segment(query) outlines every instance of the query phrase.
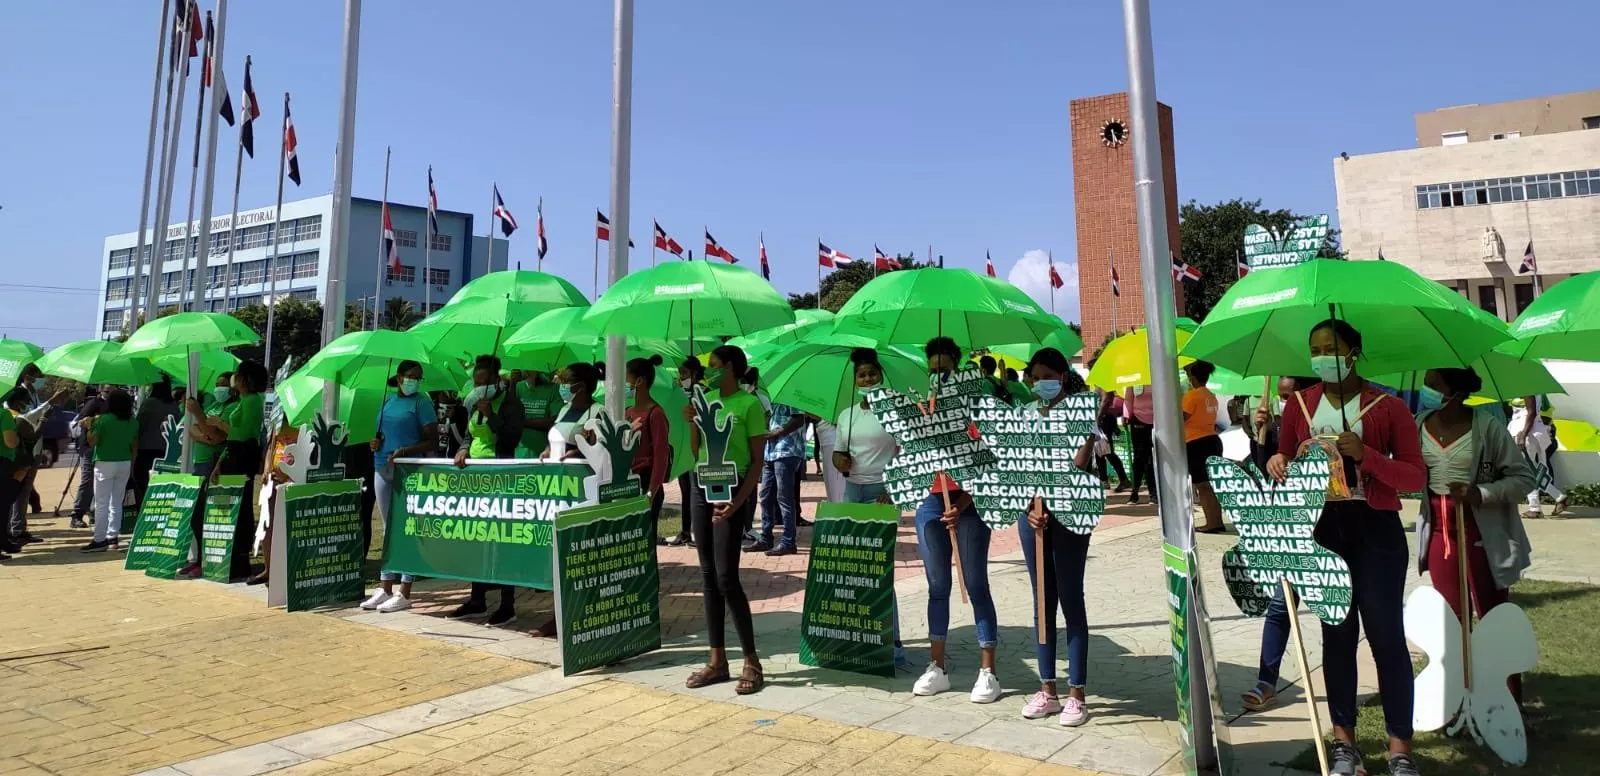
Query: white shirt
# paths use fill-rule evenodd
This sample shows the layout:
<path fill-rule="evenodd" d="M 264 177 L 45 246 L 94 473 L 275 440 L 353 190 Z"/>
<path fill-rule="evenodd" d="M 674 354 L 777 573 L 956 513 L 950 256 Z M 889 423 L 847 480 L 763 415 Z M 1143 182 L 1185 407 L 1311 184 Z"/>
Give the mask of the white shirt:
<path fill-rule="evenodd" d="M 859 404 L 852 404 L 842 412 L 838 420 L 836 435 L 836 450 L 846 452 L 851 456 L 851 470 L 846 480 L 858 484 L 875 484 L 884 482 L 883 470 L 898 448 L 894 438 L 886 433 L 875 415 L 869 410 L 861 408 Z"/>
<path fill-rule="evenodd" d="M 570 403 L 564 405 L 556 417 L 556 421 L 547 433 L 547 439 L 552 459 L 559 460 L 565 456 L 577 433 L 587 422 L 595 417 L 602 408 L 601 404 L 597 402 L 581 413 L 577 414 L 575 420 L 565 420 L 574 412 Z"/>
<path fill-rule="evenodd" d="M 1325 396 L 1320 399 L 1309 424 L 1309 429 L 1312 436 L 1336 436 L 1342 434 L 1346 429 L 1358 436 L 1362 436 L 1361 404 L 1359 396 L 1352 398 L 1341 407 L 1335 407 Z"/>
<path fill-rule="evenodd" d="M 1449 484 L 1456 482 L 1472 484 L 1474 478 L 1472 469 L 1475 453 L 1473 435 L 1470 431 L 1447 446 L 1441 445 L 1432 432 L 1424 427 L 1421 437 L 1421 453 L 1427 469 L 1429 490 L 1436 495 L 1449 495 Z"/>

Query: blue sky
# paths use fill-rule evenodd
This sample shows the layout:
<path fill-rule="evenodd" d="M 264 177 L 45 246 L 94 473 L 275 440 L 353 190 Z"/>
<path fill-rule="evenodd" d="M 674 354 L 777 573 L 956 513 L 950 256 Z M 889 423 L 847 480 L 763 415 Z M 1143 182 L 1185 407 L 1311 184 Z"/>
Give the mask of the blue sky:
<path fill-rule="evenodd" d="M 701 226 L 752 263 L 763 230 L 781 291 L 814 288 L 816 239 L 848 252 L 933 250 L 951 264 L 980 269 L 987 249 L 1004 276 L 1032 250 L 1051 250 L 1071 281 L 1075 234 L 1067 121 L 1069 99 L 1126 89 L 1120 3 L 1005 0 L 982 4 L 929 0 L 638 3 L 636 31 L 633 199 L 636 238 L 657 218 L 686 246 L 699 246 Z M 1459 0 L 1446 8 L 1412 3 L 1185 2 L 1154 0 L 1158 96 L 1175 109 L 1179 198 L 1206 202 L 1242 196 L 1309 213 L 1334 211 L 1332 157 L 1412 146 L 1414 112 L 1450 105 L 1521 98 L 1597 87 L 1592 31 L 1600 27 L 1600 5 L 1570 0 L 1506 4 Z M 379 196 L 385 144 L 394 146 L 391 198 L 420 204 L 431 162 L 443 207 L 487 214 L 492 179 L 522 223 L 511 254 L 532 261 L 534 202 L 543 195 L 552 254 L 546 268 L 577 278 L 589 277 L 593 210 L 608 202 L 611 4 L 490 1 L 445 5 L 421 0 L 367 0 L 364 17 L 355 164 L 356 194 Z M 0 124 L 1 331 L 49 345 L 91 335 L 102 237 L 135 229 L 142 170 L 157 0 L 91 0 L 86 3 L 22 3 L 8 9 L 0 38 L 0 102 L 11 119 Z M 281 93 L 293 92 L 306 197 L 331 188 L 343 5 L 333 0 L 232 1 L 224 65 L 237 89 L 245 53 L 253 54 L 267 152 L 246 163 L 242 208 L 271 204 Z M 1057 309 L 1074 316 L 1076 298 L 1062 293 Z M 227 179 L 218 182 L 218 213 L 226 207 Z"/>

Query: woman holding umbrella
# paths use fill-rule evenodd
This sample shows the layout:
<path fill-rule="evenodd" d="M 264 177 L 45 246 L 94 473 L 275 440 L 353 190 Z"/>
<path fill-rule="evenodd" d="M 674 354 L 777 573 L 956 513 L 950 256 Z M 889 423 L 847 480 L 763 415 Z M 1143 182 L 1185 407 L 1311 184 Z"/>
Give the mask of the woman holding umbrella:
<path fill-rule="evenodd" d="M 1399 493 L 1420 491 L 1428 482 L 1416 424 L 1403 402 L 1367 385 L 1357 369 L 1363 354 L 1361 333 L 1344 320 L 1332 319 L 1316 324 L 1309 333 L 1310 364 L 1323 384 L 1295 394 L 1282 415 L 1278 452 L 1267 464 L 1268 475 L 1280 483 L 1286 479 L 1288 465 L 1308 442 L 1329 445 L 1342 460 L 1332 468 L 1350 489 L 1349 498 L 1327 501 L 1314 535 L 1317 542 L 1340 555 L 1350 567 L 1354 609 L 1340 625 L 1322 624 L 1326 692 L 1335 739 L 1329 757 L 1332 774 L 1353 774 L 1365 771 L 1354 737 L 1358 713 L 1356 655 L 1363 623 L 1376 666 L 1386 725 L 1389 733 L 1389 768 L 1397 776 L 1417 776 L 1410 752 L 1413 729 L 1413 670 L 1404 632 L 1403 603 L 1409 551 L 1400 515 Z"/>
<path fill-rule="evenodd" d="M 242 578 L 250 576 L 250 551 L 255 532 L 254 503 L 254 477 L 258 474 L 263 455 L 261 440 L 264 429 L 264 394 L 268 380 L 266 369 L 260 362 L 248 359 L 241 362 L 233 375 L 233 387 L 236 397 L 224 419 L 217 424 L 225 432 L 225 445 L 220 464 L 221 473 L 246 477 L 244 492 L 246 496 L 240 500 L 239 516 L 236 524 L 230 578 Z"/>
<path fill-rule="evenodd" d="M 683 473 L 677 480 L 680 493 L 680 532 L 664 541 L 669 546 L 693 545 L 694 541 L 691 531 L 689 508 L 695 488 L 692 471 Z M 691 394 L 694 386 L 704 380 L 705 374 L 704 367 L 696 356 L 688 356 L 678 367 L 677 374 L 679 387 L 687 394 Z"/>
<path fill-rule="evenodd" d="M 224 420 L 232 411 L 237 399 L 234 386 L 234 371 L 219 374 L 211 396 L 202 406 L 202 397 L 198 395 L 188 397 L 186 404 L 187 411 L 192 420 L 187 423 L 187 432 L 191 440 L 193 473 L 208 482 L 227 441 L 228 434 Z M 203 531 L 203 506 L 198 503 L 190 519 L 193 540 L 190 562 L 176 573 L 181 578 L 198 578 L 202 572 L 198 553 Z"/>
<path fill-rule="evenodd" d="M 510 395 L 510 386 L 500 379 L 501 361 L 496 355 L 482 355 L 475 360 L 473 375 L 474 387 L 463 402 L 469 414 L 467 429 L 471 444 L 457 451 L 454 463 L 464 469 L 468 459 L 513 458 L 523 430 L 523 411 L 521 403 Z M 511 622 L 516 618 L 514 606 L 515 591 L 512 585 L 472 582 L 469 600 L 448 615 L 456 619 L 487 613 L 486 597 L 488 590 L 495 586 L 501 592 L 498 609 L 488 618 L 487 624 L 494 628 Z"/>
<path fill-rule="evenodd" d="M 735 692 L 742 695 L 758 692 L 764 687 L 764 676 L 757 653 L 750 604 L 737 574 L 741 555 L 741 530 L 753 518 L 755 487 L 760 478 L 752 463 L 764 458 L 767 417 L 758 398 L 740 388 L 749 368 L 744 352 L 736 346 L 722 345 L 711 352 L 707 377 L 713 401 L 721 401 L 716 424 L 729 429 L 726 459 L 738 468 L 740 480 L 730 502 L 710 504 L 695 474 L 688 506 L 702 574 L 710 653 L 708 664 L 690 675 L 685 685 L 692 690 L 727 681 L 730 677 L 724 630 L 724 615 L 731 612 L 745 661 Z M 683 412 L 690 425 L 690 448 L 701 463 L 708 462 L 693 401 Z"/>
<path fill-rule="evenodd" d="M 423 456 L 438 447 L 438 427 L 436 413 L 432 402 L 421 390 L 423 367 L 416 360 L 401 361 L 389 383 L 396 390 L 393 396 L 385 395 L 379 414 L 377 435 L 370 444 L 374 454 L 375 475 L 374 480 L 375 503 L 386 521 L 389 515 L 395 478 L 394 460 L 401 457 Z M 361 608 L 383 612 L 402 611 L 411 607 L 410 593 L 416 577 L 385 570 L 380 573 L 380 588 L 361 604 Z M 401 586 L 399 594 L 394 593 L 394 584 L 397 580 Z"/>
<path fill-rule="evenodd" d="M 638 436 L 633 463 L 633 473 L 638 476 L 645 495 L 651 499 L 651 526 L 655 529 L 664 497 L 663 486 L 671 463 L 670 434 L 668 419 L 660 404 L 650 394 L 656 378 L 656 368 L 664 361 L 659 355 L 648 358 L 635 358 L 626 363 L 624 376 L 626 388 L 631 401 L 625 412 L 627 419 Z"/>

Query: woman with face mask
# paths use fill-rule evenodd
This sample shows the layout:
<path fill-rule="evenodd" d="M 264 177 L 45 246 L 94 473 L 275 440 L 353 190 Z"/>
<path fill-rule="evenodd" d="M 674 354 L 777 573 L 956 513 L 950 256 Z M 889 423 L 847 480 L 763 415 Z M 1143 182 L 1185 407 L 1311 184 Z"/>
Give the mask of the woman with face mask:
<path fill-rule="evenodd" d="M 1048 619 L 1044 623 L 1045 643 L 1036 646 L 1041 687 L 1024 705 L 1023 718 L 1039 719 L 1058 714 L 1060 726 L 1077 727 L 1088 721 L 1085 689 L 1087 680 L 1089 635 L 1084 590 L 1084 578 L 1091 535 L 1069 532 L 1046 510 L 1036 513 L 1029 509 L 1017 523 L 1030 586 L 1037 587 L 1038 564 L 1044 563 L 1045 590 L 1033 590 L 1036 603 L 1042 594 Z M 1026 407 L 1047 418 L 1067 396 L 1087 390 L 1082 378 L 1071 370 L 1065 355 L 1053 348 L 1043 348 L 1034 355 L 1027 368 L 1034 379 L 1033 391 L 1037 399 Z M 1058 602 L 1067 626 L 1068 687 L 1066 696 L 1059 696 L 1056 674 L 1057 611 Z M 1036 557 L 1036 536 L 1043 532 L 1044 557 Z M 1092 435 L 1084 444 L 1093 444 Z"/>
<path fill-rule="evenodd" d="M 438 447 L 438 428 L 436 412 L 432 402 L 420 389 L 424 369 L 417 361 L 401 361 L 388 383 L 395 393 L 386 393 L 379 413 L 378 432 L 370 446 L 374 454 L 374 479 L 375 505 L 385 521 L 390 511 L 397 458 L 427 456 Z M 383 612 L 401 611 L 411 607 L 411 592 L 415 576 L 383 570 L 380 574 L 380 586 L 361 604 L 361 608 Z M 395 581 L 401 582 L 400 592 L 394 592 Z"/>
<path fill-rule="evenodd" d="M 265 430 L 265 404 L 264 395 L 269 379 L 264 364 L 247 358 L 239 364 L 233 376 L 232 387 L 235 399 L 229 403 L 230 410 L 218 419 L 217 425 L 226 433 L 226 441 L 215 474 L 245 476 L 244 497 L 240 499 L 239 515 L 235 525 L 235 537 L 229 578 L 240 580 L 251 576 L 251 550 L 255 533 L 254 502 L 254 480 L 263 459 L 262 437 Z"/>
<path fill-rule="evenodd" d="M 981 656 L 980 669 L 969 698 L 974 703 L 993 703 L 1001 697 L 1001 686 L 995 674 L 998 620 L 988 582 L 987 567 L 991 531 L 978 515 L 970 494 L 945 473 L 938 473 L 927 496 L 917 510 L 915 518 L 919 549 L 929 589 L 928 615 L 931 661 L 913 687 L 913 695 L 926 696 L 948 691 L 951 687 L 947 672 L 946 648 L 954 556 L 959 551 L 968 597 L 972 606 Z M 939 379 L 957 370 L 961 357 L 960 347 L 949 337 L 930 339 L 925 348 L 930 376 Z M 957 529 L 953 545 L 950 527 Z"/>
<path fill-rule="evenodd" d="M 1288 402 L 1281 420 L 1278 453 L 1268 462 L 1267 475 L 1282 484 L 1289 465 L 1306 443 L 1320 441 L 1340 455 L 1350 497 L 1326 502 L 1314 535 L 1317 542 L 1341 556 L 1350 568 L 1354 605 L 1341 625 L 1322 624 L 1324 673 L 1334 737 L 1329 759 L 1332 774 L 1354 774 L 1365 770 L 1354 736 L 1358 712 L 1356 654 L 1363 627 L 1373 655 L 1389 739 L 1389 771 L 1398 776 L 1417 776 L 1412 754 L 1413 672 L 1403 626 L 1403 601 L 1409 550 L 1399 514 L 1399 493 L 1420 491 L 1428 483 L 1416 424 L 1403 402 L 1367 385 L 1359 375 L 1362 335 L 1345 320 L 1329 320 L 1314 326 L 1309 335 L 1311 365 L 1323 384 L 1295 394 Z"/>
<path fill-rule="evenodd" d="M 1216 430 L 1218 400 L 1205 385 L 1214 371 L 1214 366 L 1207 361 L 1194 361 L 1184 368 L 1191 386 L 1183 395 L 1181 407 L 1187 456 L 1187 467 L 1196 497 L 1205 519 L 1204 524 L 1195 528 L 1197 533 L 1220 533 L 1224 530 L 1220 504 L 1209 482 L 1208 459 L 1213 456 L 1223 456 L 1223 444 Z"/>
<path fill-rule="evenodd" d="M 470 444 L 458 450 L 455 457 L 455 465 L 465 469 L 468 459 L 514 458 L 524 425 L 523 405 L 511 394 L 509 385 L 500 379 L 501 362 L 495 355 L 482 355 L 475 360 L 473 375 L 474 388 L 463 401 L 468 417 L 466 429 Z M 489 589 L 496 588 L 500 591 L 499 606 L 486 622 L 493 628 L 515 621 L 515 589 L 510 585 L 472 582 L 469 600 L 447 616 L 457 619 L 482 615 L 487 612 L 486 596 Z"/>
<path fill-rule="evenodd" d="M 203 399 L 195 396 L 189 397 L 186 403 L 187 416 L 185 421 L 191 442 L 191 456 L 194 473 L 208 483 L 228 440 L 226 419 L 232 412 L 237 399 L 233 388 L 235 372 L 224 372 L 219 375 L 211 393 Z M 202 572 L 198 551 L 203 529 L 203 502 L 197 504 L 190 521 L 192 537 L 188 563 L 176 573 L 181 578 L 198 578 Z"/>
<path fill-rule="evenodd" d="M 671 462 L 672 454 L 669 442 L 670 429 L 666 413 L 650 394 L 656 378 L 656 368 L 663 362 L 660 356 L 654 355 L 648 358 L 636 358 L 626 362 L 624 378 L 628 404 L 624 416 L 638 435 L 632 471 L 639 478 L 644 494 L 651 499 L 651 526 L 656 527 L 664 497 L 664 485 Z"/>
<path fill-rule="evenodd" d="M 579 362 L 571 364 L 557 374 L 556 379 L 558 395 L 562 404 L 547 435 L 548 446 L 540 457 L 582 458 L 574 442 L 580 433 L 593 442 L 593 434 L 583 427 L 603 409 L 594 399 L 594 391 L 601 381 L 601 374 L 592 364 Z"/>
<path fill-rule="evenodd" d="M 692 524 L 689 513 L 694 487 L 692 470 L 679 476 L 677 482 L 680 495 L 680 510 L 682 525 L 680 533 L 665 540 L 668 546 L 693 545 Z M 696 356 L 688 356 L 679 366 L 677 372 L 677 386 L 687 394 L 692 394 L 693 387 L 701 382 L 705 375 L 703 366 Z"/>

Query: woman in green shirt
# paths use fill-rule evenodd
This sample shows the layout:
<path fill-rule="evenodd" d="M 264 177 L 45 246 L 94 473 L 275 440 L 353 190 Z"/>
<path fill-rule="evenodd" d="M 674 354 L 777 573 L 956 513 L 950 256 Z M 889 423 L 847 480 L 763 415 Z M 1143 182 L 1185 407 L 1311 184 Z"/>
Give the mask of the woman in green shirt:
<path fill-rule="evenodd" d="M 264 366 L 259 361 L 245 360 L 239 364 L 232 377 L 232 387 L 235 397 L 214 424 L 225 433 L 222 455 L 213 470 L 212 480 L 219 474 L 246 477 L 237 520 L 230 569 L 230 578 L 236 580 L 250 577 L 250 553 L 255 533 L 255 521 L 253 510 L 255 499 L 255 475 L 261 470 L 263 457 L 261 439 L 264 432 L 264 392 L 267 386 L 268 376 Z M 203 514 L 203 499 L 196 507 Z"/>
<path fill-rule="evenodd" d="M 95 482 L 95 518 L 93 540 L 83 548 L 83 552 L 100 552 L 117 548 L 123 509 L 124 495 L 132 469 L 132 461 L 137 456 L 138 426 L 134 418 L 132 396 L 121 390 L 111 390 L 107 396 L 107 412 L 85 420 L 88 439 L 94 450 Z"/>
<path fill-rule="evenodd" d="M 764 460 L 767 416 L 758 397 L 741 390 L 740 384 L 749 369 L 745 353 L 736 346 L 724 345 L 712 350 L 706 375 L 707 390 L 704 403 L 697 397 L 683 412 L 690 425 L 690 448 L 701 465 L 708 464 L 708 445 L 701 428 L 702 415 L 711 428 L 727 428 L 726 446 L 720 462 L 735 465 L 739 477 L 728 502 L 711 504 L 696 472 L 688 508 L 702 574 L 710 657 L 707 665 L 691 674 L 685 685 L 692 689 L 727 681 L 730 677 L 724 631 L 725 612 L 731 612 L 744 656 L 744 665 L 735 692 L 742 695 L 761 691 L 765 678 L 756 651 L 754 628 L 749 602 L 738 576 L 743 527 L 753 518 L 755 489 L 760 478 L 759 467 L 751 462 Z M 715 413 L 707 404 L 721 402 Z"/>
<path fill-rule="evenodd" d="M 468 413 L 467 430 L 470 444 L 459 449 L 455 457 L 456 466 L 465 468 L 469 459 L 514 458 L 525 426 L 523 405 L 512 392 L 512 387 L 500 379 L 501 361 L 494 355 L 483 355 L 476 358 L 473 374 L 474 388 L 462 402 Z M 492 587 L 500 590 L 499 606 L 486 623 L 492 627 L 505 625 L 515 620 L 515 591 L 512 585 L 472 582 L 469 600 L 451 613 L 448 617 L 459 618 L 478 616 L 487 612 L 486 595 Z"/>
<path fill-rule="evenodd" d="M 20 497 L 22 485 L 15 477 L 17 455 L 22 443 L 13 413 L 4 408 L 0 408 L 0 515 L 10 516 L 13 502 Z M 0 531 L 0 561 L 9 560 L 11 556 L 7 554 L 21 551 L 20 542 L 14 544 L 5 531 Z M 8 401 L 17 401 L 19 393 L 26 397 L 25 388 L 17 387 L 7 397 Z"/>

